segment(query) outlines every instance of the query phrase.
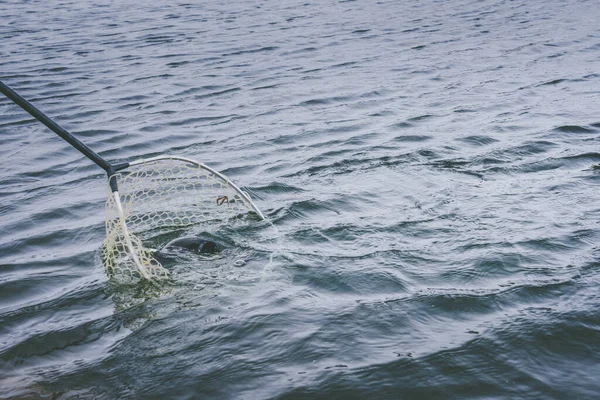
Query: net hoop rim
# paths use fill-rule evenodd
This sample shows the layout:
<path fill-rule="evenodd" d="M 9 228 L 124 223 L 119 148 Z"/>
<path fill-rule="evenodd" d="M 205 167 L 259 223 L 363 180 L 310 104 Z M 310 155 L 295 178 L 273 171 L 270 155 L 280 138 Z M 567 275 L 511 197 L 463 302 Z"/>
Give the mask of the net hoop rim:
<path fill-rule="evenodd" d="M 128 163 L 128 167 L 142 165 L 164 160 L 176 160 L 192 164 L 217 176 L 221 179 L 238 194 L 243 198 L 255 213 L 259 216 L 261 220 L 266 220 L 266 218 L 254 203 L 248 194 L 240 189 L 239 187 L 226 176 L 202 163 L 190 158 L 179 156 L 167 155 L 138 159 Z M 124 171 L 128 168 L 124 168 L 118 171 Z"/>

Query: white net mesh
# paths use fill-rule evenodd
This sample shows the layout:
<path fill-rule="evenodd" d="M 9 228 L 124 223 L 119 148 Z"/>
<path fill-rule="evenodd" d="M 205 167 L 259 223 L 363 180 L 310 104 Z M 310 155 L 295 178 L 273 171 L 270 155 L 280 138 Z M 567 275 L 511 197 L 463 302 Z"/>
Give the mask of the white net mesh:
<path fill-rule="evenodd" d="M 253 204 L 248 195 L 240 190 L 224 176 L 194 161 L 175 157 L 159 157 L 143 161 L 116 174 L 120 201 L 124 219 L 120 217 L 119 206 L 110 191 L 106 205 L 106 225 L 107 235 L 103 245 L 103 261 L 109 276 L 134 279 L 142 277 L 149 279 L 166 279 L 170 274 L 154 256 L 154 252 L 143 244 L 144 239 L 152 236 L 153 232 L 179 229 L 203 223 L 220 224 L 254 211 L 262 218 L 262 214 Z"/>

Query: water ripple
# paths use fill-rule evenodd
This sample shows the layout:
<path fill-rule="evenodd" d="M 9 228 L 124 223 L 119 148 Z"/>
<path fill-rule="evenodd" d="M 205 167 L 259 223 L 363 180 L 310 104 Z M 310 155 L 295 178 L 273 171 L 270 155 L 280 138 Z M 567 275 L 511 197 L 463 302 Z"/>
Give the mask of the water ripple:
<path fill-rule="evenodd" d="M 487 0 L 462 3 L 343 1 L 326 3 L 286 2 L 99 4 L 87 1 L 9 2 L 0 3 L 4 24 L 0 25 L 0 77 L 108 160 L 115 162 L 172 153 L 197 159 L 225 173 L 249 192 L 271 221 L 238 226 L 152 232 L 147 240 L 157 248 L 181 234 L 206 235 L 227 245 L 224 253 L 210 261 L 184 256 L 172 265 L 174 281 L 162 287 L 115 284 L 105 276 L 100 259 L 107 188 L 105 173 L 3 97 L 0 101 L 0 154 L 4 171 L 0 179 L 0 398 L 397 398 L 399 393 L 408 398 L 592 398 L 600 391 L 598 297 L 598 186 L 600 182 L 597 51 L 597 11 L 593 2 L 535 2 Z"/>

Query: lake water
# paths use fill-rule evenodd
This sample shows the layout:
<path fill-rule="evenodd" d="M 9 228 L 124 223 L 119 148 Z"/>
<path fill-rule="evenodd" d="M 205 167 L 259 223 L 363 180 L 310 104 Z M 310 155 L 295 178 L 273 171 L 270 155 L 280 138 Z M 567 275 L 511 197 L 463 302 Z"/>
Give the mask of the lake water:
<path fill-rule="evenodd" d="M 106 158 L 115 162 L 171 153 L 197 159 L 222 172 L 247 190 L 274 226 L 257 222 L 216 232 L 229 248 L 219 260 L 189 260 L 173 268 L 173 283 L 157 291 L 114 284 L 105 273 L 100 257 L 107 189 L 104 172 L 4 97 L 0 95 L 0 398 L 46 399 L 205 399 L 320 398 L 485 399 L 600 398 L 600 33 L 597 1 L 520 0 L 444 1 L 276 1 L 202 2 L 16 1 L 0 1 L 0 78 Z"/>

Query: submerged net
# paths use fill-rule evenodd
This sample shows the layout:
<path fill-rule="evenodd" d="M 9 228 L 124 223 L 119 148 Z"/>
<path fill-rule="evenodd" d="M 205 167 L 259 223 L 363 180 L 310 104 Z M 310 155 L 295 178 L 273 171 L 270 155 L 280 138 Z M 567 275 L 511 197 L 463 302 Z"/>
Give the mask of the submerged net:
<path fill-rule="evenodd" d="M 143 240 L 158 230 L 177 230 L 199 224 L 218 224 L 227 222 L 253 211 L 262 219 L 262 215 L 253 203 L 247 193 L 243 192 L 223 175 L 203 165 L 191 160 L 175 157 L 157 157 L 155 158 L 131 163 L 129 168 L 115 174 L 118 183 L 119 195 L 117 201 L 110 191 L 106 205 L 106 238 L 103 244 L 102 258 L 109 276 L 135 279 L 142 277 L 153 280 L 169 278 L 169 273 L 154 256 L 154 251 L 144 245 Z"/>

